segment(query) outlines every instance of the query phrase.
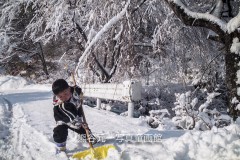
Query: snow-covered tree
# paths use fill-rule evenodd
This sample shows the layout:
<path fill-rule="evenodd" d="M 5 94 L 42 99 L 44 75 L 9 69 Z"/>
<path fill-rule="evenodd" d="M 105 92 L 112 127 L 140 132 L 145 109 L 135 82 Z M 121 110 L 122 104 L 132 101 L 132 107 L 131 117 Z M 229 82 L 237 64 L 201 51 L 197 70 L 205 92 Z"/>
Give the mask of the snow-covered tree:
<path fill-rule="evenodd" d="M 138 2 L 138 1 L 126 1 L 86 1 L 64 0 L 57 1 L 53 0 L 33 1 L 29 0 L 17 1 L 11 0 L 5 2 L 2 9 L 1 24 L 1 28 L 5 27 L 5 32 L 12 25 L 14 20 L 18 19 L 21 23 L 23 20 L 17 18 L 20 12 L 26 15 L 29 15 L 29 20 L 21 31 L 25 39 L 29 39 L 34 43 L 40 43 L 44 45 L 64 39 L 66 44 L 73 46 L 74 43 L 78 45 L 76 49 L 72 52 L 75 54 L 75 62 L 79 59 L 79 65 L 83 65 L 84 67 L 89 66 L 93 73 L 99 77 L 100 81 L 107 82 L 112 78 L 120 61 L 121 54 L 126 52 L 127 47 L 122 47 L 122 40 L 124 35 L 123 31 L 128 34 L 127 25 L 128 27 L 127 16 L 136 11 L 145 1 Z M 7 37 L 0 41 L 8 43 L 9 36 Z M 85 66 L 86 59 L 89 64 Z M 63 53 L 59 53 L 59 57 L 64 54 Z M 126 13 L 129 9 L 131 13 Z M 124 22 L 120 20 L 125 19 Z"/>
<path fill-rule="evenodd" d="M 156 83 L 160 84 L 164 84 L 175 81 L 176 82 L 185 84 L 195 77 L 196 74 L 203 75 L 202 81 L 206 80 L 215 82 L 216 77 L 221 77 L 221 71 L 219 71 L 223 66 L 221 62 L 222 58 L 216 55 L 219 55 L 218 48 L 211 41 L 203 42 L 207 35 L 207 30 L 197 28 L 193 29 L 182 24 L 174 15 L 169 8 L 166 3 L 155 1 L 147 1 L 138 11 L 136 15 L 132 19 L 131 24 L 133 32 L 132 36 L 134 45 L 133 47 L 135 64 L 133 64 L 131 70 L 136 74 L 131 77 L 142 77 L 138 79 L 144 78 L 144 84 L 152 84 Z M 197 72 L 195 74 L 193 70 Z"/>
<path fill-rule="evenodd" d="M 184 24 L 191 26 L 203 27 L 210 30 L 214 32 L 208 38 L 224 45 L 225 53 L 223 55 L 225 59 L 226 75 L 226 82 L 228 90 L 229 100 L 228 99 L 229 105 L 229 111 L 235 121 L 238 115 L 238 111 L 235 106 L 230 101 L 235 97 L 239 100 L 239 85 L 238 81 L 237 72 L 239 69 L 239 63 L 240 59 L 239 50 L 239 40 L 240 34 L 239 29 L 240 25 L 239 21 L 240 15 L 238 8 L 239 8 L 239 2 L 233 1 L 216 0 L 211 10 L 204 13 L 200 11 L 195 12 L 189 9 L 192 4 L 182 0 L 165 0 L 165 1 Z M 190 6 L 187 5 L 190 4 Z"/>
<path fill-rule="evenodd" d="M 26 28 L 34 16 L 34 10 L 30 7 L 26 6 L 27 4 L 20 1 L 4 1 L 0 6 L 1 10 L 0 25 L 1 42 L 0 53 L 2 59 L 2 63 L 9 65 L 12 65 L 8 63 L 14 63 L 12 60 L 18 56 L 22 60 L 26 67 L 20 69 L 27 69 L 29 65 L 28 60 L 32 58 L 38 59 L 41 61 L 43 70 L 47 76 L 49 75 L 41 43 L 39 42 L 34 42 L 26 36 L 24 36 Z M 13 72 L 18 74 L 21 72 L 16 64 L 14 64 L 16 67 Z"/>

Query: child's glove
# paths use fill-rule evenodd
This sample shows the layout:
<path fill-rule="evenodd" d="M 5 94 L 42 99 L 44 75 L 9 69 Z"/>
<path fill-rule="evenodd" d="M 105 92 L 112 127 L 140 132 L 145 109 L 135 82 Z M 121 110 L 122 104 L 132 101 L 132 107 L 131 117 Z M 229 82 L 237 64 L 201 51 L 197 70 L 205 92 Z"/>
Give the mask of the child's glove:
<path fill-rule="evenodd" d="M 71 123 L 74 127 L 72 128 L 80 128 L 83 124 L 83 122 L 82 117 L 77 116 Z"/>
<path fill-rule="evenodd" d="M 88 124 L 84 122 L 81 124 L 81 128 L 82 127 L 85 129 L 89 129 L 88 126 Z"/>

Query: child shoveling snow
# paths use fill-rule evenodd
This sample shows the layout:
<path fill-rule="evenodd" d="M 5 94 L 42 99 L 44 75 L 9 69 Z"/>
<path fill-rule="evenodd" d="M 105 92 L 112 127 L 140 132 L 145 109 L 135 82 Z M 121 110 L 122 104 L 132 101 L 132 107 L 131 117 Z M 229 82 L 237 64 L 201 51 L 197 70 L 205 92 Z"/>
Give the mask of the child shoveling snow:
<path fill-rule="evenodd" d="M 88 124 L 83 121 L 83 115 L 80 103 L 81 103 L 80 96 L 81 92 L 82 92 L 80 87 L 76 86 L 71 87 L 68 84 L 64 79 L 57 79 L 52 85 L 52 90 L 54 94 L 53 101 L 54 109 L 53 107 L 55 122 L 56 120 L 56 126 L 53 131 L 53 138 L 56 144 L 57 151 L 56 152 L 57 154 L 61 152 L 65 152 L 66 150 L 66 142 L 68 134 L 68 129 L 72 130 L 77 133 L 81 135 L 85 140 L 86 138 L 86 129 L 88 129 Z M 97 139 L 93 136 L 91 132 L 90 133 L 90 140 L 94 145 L 97 141 Z"/>

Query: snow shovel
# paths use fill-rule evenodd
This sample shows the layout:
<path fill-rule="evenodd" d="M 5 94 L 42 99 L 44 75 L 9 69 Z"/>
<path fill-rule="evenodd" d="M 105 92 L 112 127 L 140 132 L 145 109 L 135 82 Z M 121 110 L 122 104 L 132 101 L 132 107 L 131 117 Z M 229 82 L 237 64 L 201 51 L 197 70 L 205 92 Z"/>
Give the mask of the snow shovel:
<path fill-rule="evenodd" d="M 109 149 L 113 149 L 116 150 L 115 146 L 113 145 L 107 145 L 101 146 L 94 148 L 90 140 L 90 136 L 89 129 L 88 127 L 87 129 L 84 130 L 86 130 L 87 140 L 89 144 L 90 148 L 90 149 L 73 154 L 72 158 L 82 159 L 88 156 L 92 157 L 90 158 L 92 159 L 96 159 L 98 160 L 105 159 L 107 156 Z M 83 103 L 83 95 L 81 92 L 80 99 L 81 101 L 79 106 L 81 110 L 83 118 L 84 123 L 86 123 L 86 120 L 82 105 Z M 75 81 L 75 78 L 74 79 Z"/>
<path fill-rule="evenodd" d="M 92 143 L 90 141 L 89 137 L 90 137 L 89 133 L 89 129 L 86 129 L 86 133 L 88 141 L 90 148 L 90 149 L 80 152 L 78 152 L 74 154 L 73 154 L 72 158 L 83 159 L 87 157 L 88 156 L 90 156 L 92 160 L 93 159 L 101 160 L 106 158 L 108 153 L 109 149 L 114 149 L 116 150 L 115 146 L 111 145 L 107 145 L 101 146 L 94 148 L 93 147 Z"/>

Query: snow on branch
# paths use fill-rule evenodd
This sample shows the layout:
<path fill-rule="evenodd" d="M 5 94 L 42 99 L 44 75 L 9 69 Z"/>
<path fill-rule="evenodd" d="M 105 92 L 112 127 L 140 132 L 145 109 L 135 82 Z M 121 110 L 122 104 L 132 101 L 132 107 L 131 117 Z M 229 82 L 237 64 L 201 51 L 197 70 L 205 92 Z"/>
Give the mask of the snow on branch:
<path fill-rule="evenodd" d="M 222 20 L 215 16 L 208 13 L 202 13 L 194 12 L 188 9 L 181 1 L 182 0 L 165 0 L 169 5 L 178 17 L 182 20 L 184 24 L 191 26 L 205 27 L 215 32 L 220 35 L 221 35 L 228 31 L 227 30 L 226 23 Z"/>
<path fill-rule="evenodd" d="M 103 26 L 103 27 L 95 36 L 91 41 L 91 42 L 87 44 L 89 44 L 86 48 L 84 52 L 80 58 L 79 59 L 78 65 L 77 66 L 75 71 L 76 73 L 78 69 L 82 62 L 84 62 L 88 56 L 90 52 L 89 52 L 92 46 L 100 39 L 101 39 L 101 38 L 105 32 L 106 32 L 115 24 L 120 20 L 121 20 L 123 16 L 124 16 L 130 3 L 130 0 L 128 0 L 128 1 L 125 6 L 123 10 L 115 16 Z"/>
<path fill-rule="evenodd" d="M 188 9 L 181 1 L 182 0 L 165 0 L 173 10 L 178 17 L 187 25 L 203 27 L 210 29 L 220 35 L 224 33 L 232 33 L 240 27 L 240 13 L 239 11 L 238 15 L 233 18 L 227 23 L 222 20 L 219 18 L 221 13 L 222 7 L 223 9 L 223 4 L 221 0 L 217 0 L 216 5 L 212 14 L 208 13 L 202 13 L 194 12 Z"/>
<path fill-rule="evenodd" d="M 237 16 L 231 19 L 227 24 L 227 29 L 229 34 L 233 32 L 238 28 L 240 27 L 240 11 Z"/>
<path fill-rule="evenodd" d="M 232 44 L 231 48 L 230 49 L 231 53 L 240 54 L 240 45 L 239 38 L 234 38 Z"/>

